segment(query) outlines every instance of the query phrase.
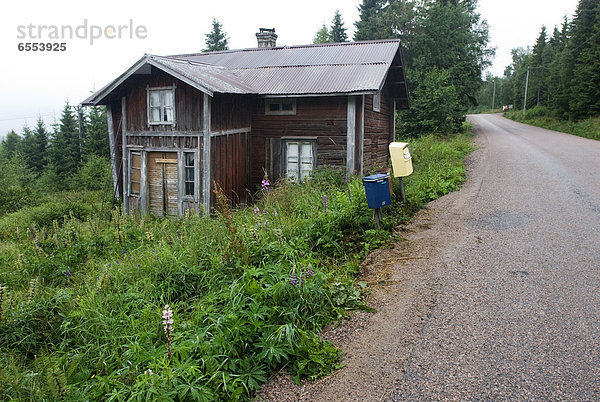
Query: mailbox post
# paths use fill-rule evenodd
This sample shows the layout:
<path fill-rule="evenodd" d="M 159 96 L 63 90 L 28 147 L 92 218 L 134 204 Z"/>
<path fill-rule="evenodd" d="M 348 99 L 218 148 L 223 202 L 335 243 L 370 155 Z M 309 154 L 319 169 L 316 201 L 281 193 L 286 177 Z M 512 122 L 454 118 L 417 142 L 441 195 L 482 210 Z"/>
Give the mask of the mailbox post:
<path fill-rule="evenodd" d="M 363 178 L 363 183 L 365 190 L 368 206 L 373 212 L 376 229 L 380 230 L 380 222 L 382 218 L 381 207 L 386 206 L 391 204 L 391 196 L 389 182 L 390 178 L 388 174 L 374 174 Z"/>
<path fill-rule="evenodd" d="M 389 146 L 389 150 L 392 163 L 394 177 L 398 177 L 400 184 L 400 190 L 403 202 L 406 202 L 406 198 L 402 178 L 409 175 L 413 172 L 412 159 L 408 143 L 400 142 L 392 142 Z"/>

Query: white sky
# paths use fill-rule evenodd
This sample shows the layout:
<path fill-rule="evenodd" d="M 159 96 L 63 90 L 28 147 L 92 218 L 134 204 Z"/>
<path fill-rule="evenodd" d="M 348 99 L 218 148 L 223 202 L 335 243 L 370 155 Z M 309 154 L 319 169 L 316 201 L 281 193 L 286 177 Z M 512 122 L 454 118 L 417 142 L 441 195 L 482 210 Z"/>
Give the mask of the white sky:
<path fill-rule="evenodd" d="M 210 31 L 212 18 L 219 20 L 228 36 L 231 49 L 255 47 L 257 27 L 275 27 L 278 35 L 278 45 L 294 45 L 311 43 L 315 33 L 323 23 L 330 24 L 336 9 L 340 10 L 350 38 L 354 31 L 353 22 L 359 18 L 357 8 L 362 0 L 304 0 L 300 1 L 202 0 L 187 1 L 127 0 L 78 1 L 70 0 L 10 0 L 4 3 L 0 19 L 0 52 L 2 56 L 0 80 L 0 138 L 12 128 L 20 133 L 23 125 L 33 126 L 39 114 L 48 126 L 58 120 L 66 99 L 73 105 L 85 99 L 94 89 L 98 89 L 123 72 L 146 53 L 164 55 L 199 51 L 204 47 L 205 35 Z M 533 45 L 543 23 L 550 29 L 561 24 L 564 15 L 572 16 L 579 0 L 479 0 L 480 12 L 490 25 L 491 44 L 498 49 L 492 70 L 495 75 L 502 75 L 505 66 L 511 63 L 510 50 L 515 47 Z M 21 25 L 70 25 L 75 28 L 83 24 L 85 18 L 90 26 L 125 25 L 132 19 L 134 26 L 146 26 L 147 38 L 98 39 L 92 46 L 86 39 L 49 40 L 55 42 L 66 42 L 67 50 L 63 52 L 26 52 L 17 50 L 19 42 L 34 42 L 36 39 L 18 39 L 17 27 Z"/>

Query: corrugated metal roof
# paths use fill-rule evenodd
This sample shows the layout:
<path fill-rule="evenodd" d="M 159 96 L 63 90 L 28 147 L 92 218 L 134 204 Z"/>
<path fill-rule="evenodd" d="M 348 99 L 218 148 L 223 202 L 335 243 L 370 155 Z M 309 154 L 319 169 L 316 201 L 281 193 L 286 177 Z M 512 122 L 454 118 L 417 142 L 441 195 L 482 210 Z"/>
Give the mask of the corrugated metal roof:
<path fill-rule="evenodd" d="M 85 100 L 82 104 L 98 104 L 112 91 L 131 75 L 140 71 L 145 65 L 150 64 L 167 72 L 195 87 L 211 95 L 215 93 L 254 94 L 265 95 L 291 95 L 334 94 L 374 92 L 380 89 L 383 84 L 389 69 L 400 49 L 400 40 L 382 40 L 365 42 L 350 42 L 330 44 L 248 49 L 218 52 L 168 56 L 164 57 L 147 55 L 115 80 Z"/>
<path fill-rule="evenodd" d="M 189 80 L 197 85 L 193 86 L 203 88 L 211 93 L 229 93 L 238 94 L 257 93 L 252 87 L 247 85 L 234 73 L 222 67 L 208 65 L 190 61 L 185 61 L 163 57 L 155 56 L 149 56 L 152 64 L 167 71 L 179 75 L 185 81 Z"/>
<path fill-rule="evenodd" d="M 348 42 L 329 44 L 247 49 L 186 55 L 170 56 L 174 58 L 187 59 L 224 67 L 230 69 L 270 67 L 308 66 L 329 65 L 347 65 L 383 63 L 390 65 L 400 45 L 399 40 L 382 40 L 380 41 L 356 42 Z"/>
<path fill-rule="evenodd" d="M 322 65 L 242 69 L 231 70 L 261 95 L 290 95 L 313 94 L 348 93 L 378 91 L 385 77 L 389 66 L 384 63 L 378 64 L 340 65 Z"/>

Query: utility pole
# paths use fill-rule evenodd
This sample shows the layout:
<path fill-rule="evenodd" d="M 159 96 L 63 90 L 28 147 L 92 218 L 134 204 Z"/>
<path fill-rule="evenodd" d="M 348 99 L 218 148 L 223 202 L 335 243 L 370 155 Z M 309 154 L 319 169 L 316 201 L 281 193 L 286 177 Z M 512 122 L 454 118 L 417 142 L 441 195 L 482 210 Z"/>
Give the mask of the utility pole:
<path fill-rule="evenodd" d="M 493 95 L 492 102 L 492 112 L 495 108 L 495 101 L 496 85 L 496 79 L 494 79 Z"/>
<path fill-rule="evenodd" d="M 523 114 L 527 113 L 526 112 L 527 91 L 528 89 L 529 71 L 530 71 L 529 66 L 527 69 L 526 83 L 525 88 L 524 105 L 523 110 Z"/>

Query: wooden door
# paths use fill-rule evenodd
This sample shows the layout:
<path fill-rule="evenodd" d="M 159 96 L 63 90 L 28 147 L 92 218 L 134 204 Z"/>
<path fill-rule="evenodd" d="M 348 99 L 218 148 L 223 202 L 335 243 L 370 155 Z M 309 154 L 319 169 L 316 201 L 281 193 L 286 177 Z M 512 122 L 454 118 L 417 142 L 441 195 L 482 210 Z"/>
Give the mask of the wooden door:
<path fill-rule="evenodd" d="M 177 153 L 169 152 L 148 152 L 148 177 L 149 211 L 159 216 L 178 216 L 178 176 Z"/>

